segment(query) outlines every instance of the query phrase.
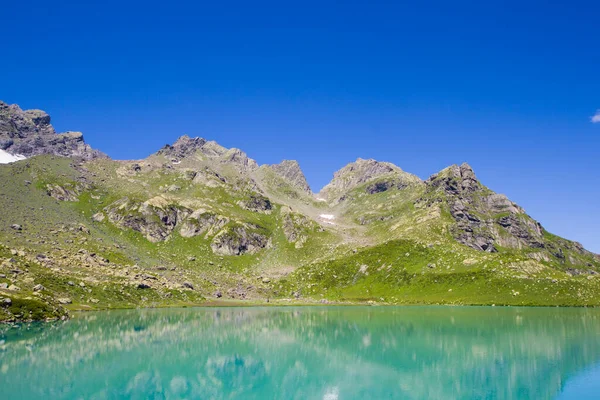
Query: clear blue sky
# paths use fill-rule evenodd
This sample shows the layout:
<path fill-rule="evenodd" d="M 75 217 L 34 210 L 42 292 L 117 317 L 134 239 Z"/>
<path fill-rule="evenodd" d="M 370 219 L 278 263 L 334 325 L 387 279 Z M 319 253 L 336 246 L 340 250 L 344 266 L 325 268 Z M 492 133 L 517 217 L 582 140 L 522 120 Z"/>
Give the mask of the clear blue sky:
<path fill-rule="evenodd" d="M 298 2 L 226 1 L 196 2 L 98 2 L 4 1 L 0 14 L 3 40 L 0 49 L 0 100 L 49 111 L 58 130 L 81 130 L 90 144 L 119 159 L 142 158 L 183 134 L 210 138 L 228 147 L 240 147 L 260 163 L 274 163 L 285 159 L 298 159 L 315 191 L 327 183 L 334 171 L 358 157 L 390 161 L 424 178 L 450 164 L 469 161 L 484 184 L 516 201 L 552 232 L 580 241 L 588 248 L 600 253 L 600 124 L 590 120 L 600 105 L 600 4 L 596 2 L 499 1 L 349 2 L 306 1 Z"/>

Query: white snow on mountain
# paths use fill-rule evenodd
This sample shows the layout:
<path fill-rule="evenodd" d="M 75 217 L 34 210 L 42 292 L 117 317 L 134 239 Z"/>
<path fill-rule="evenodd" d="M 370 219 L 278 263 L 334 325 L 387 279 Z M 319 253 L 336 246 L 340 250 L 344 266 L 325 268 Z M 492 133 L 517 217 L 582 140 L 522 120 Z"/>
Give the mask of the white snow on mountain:
<path fill-rule="evenodd" d="M 0 149 L 0 164 L 6 164 L 25 159 L 27 157 L 20 155 L 13 155 L 9 153 L 4 150 Z"/>
<path fill-rule="evenodd" d="M 335 216 L 331 214 L 320 214 L 319 217 L 323 219 L 330 220 L 334 220 L 335 218 Z"/>

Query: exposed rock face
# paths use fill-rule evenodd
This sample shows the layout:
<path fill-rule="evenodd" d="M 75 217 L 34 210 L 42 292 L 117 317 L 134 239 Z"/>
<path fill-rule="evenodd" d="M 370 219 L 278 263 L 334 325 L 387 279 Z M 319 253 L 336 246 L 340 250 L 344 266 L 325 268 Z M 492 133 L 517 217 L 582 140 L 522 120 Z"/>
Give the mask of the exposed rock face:
<path fill-rule="evenodd" d="M 268 198 L 257 193 L 252 193 L 247 200 L 243 201 L 240 205 L 246 209 L 257 212 L 268 212 L 272 210 L 272 206 L 271 202 Z"/>
<path fill-rule="evenodd" d="M 183 223 L 180 230 L 181 237 L 192 237 L 204 234 L 207 236 L 213 235 L 225 226 L 229 222 L 229 218 L 201 209 L 193 212 Z"/>
<path fill-rule="evenodd" d="M 256 225 L 233 222 L 227 217 L 202 209 L 194 211 L 178 204 L 174 204 L 160 196 L 143 202 L 138 202 L 125 198 L 119 200 L 104 208 L 103 212 L 95 214 L 93 219 L 101 223 L 105 218 L 118 227 L 131 229 L 141 233 L 150 241 L 155 243 L 167 240 L 178 226 L 181 236 L 189 238 L 202 235 L 207 239 L 213 236 L 211 246 L 213 253 L 221 255 L 232 255 L 253 254 L 269 245 L 270 241 L 265 230 Z"/>
<path fill-rule="evenodd" d="M 117 201 L 104 209 L 109 221 L 118 226 L 132 229 L 141 233 L 151 242 L 158 242 L 166 240 L 175 228 L 177 224 L 183 221 L 193 211 L 182 206 L 170 203 L 164 199 L 160 198 L 152 199 L 142 203 L 132 201 L 126 198 Z"/>
<path fill-rule="evenodd" d="M 479 183 L 471 167 L 465 163 L 460 166 L 454 165 L 430 177 L 425 183 L 432 189 L 439 190 L 446 194 L 451 215 L 457 221 L 453 234 L 456 240 L 478 250 L 493 252 L 497 251 L 495 244 L 510 248 L 531 247 L 538 247 L 542 234 L 542 228 L 525 214 L 523 210 L 503 195 L 494 193 Z M 508 235 L 503 235 L 499 232 L 499 228 L 507 231 Z"/>
<path fill-rule="evenodd" d="M 253 254 L 269 245 L 269 240 L 266 235 L 258 232 L 257 227 L 253 227 L 235 224 L 228 226 L 215 236 L 211 245 L 211 249 L 215 254 L 224 255 L 232 255 Z"/>
<path fill-rule="evenodd" d="M 378 181 L 368 185 L 366 188 L 366 192 L 369 194 L 373 194 L 380 193 L 387 191 L 394 188 L 400 190 L 406 188 L 408 185 L 404 180 L 400 179 L 390 179 L 388 180 Z"/>
<path fill-rule="evenodd" d="M 570 250 L 582 255 L 591 255 L 580 244 L 557 238 L 553 241 L 549 241 L 545 236 L 545 232 L 541 225 L 526 214 L 523 209 L 511 201 L 504 195 L 495 193 L 483 186 L 477 179 L 471 167 L 467 163 L 460 166 L 454 165 L 430 177 L 426 182 L 428 192 L 440 191 L 445 194 L 450 212 L 456 223 L 452 230 L 455 239 L 461 243 L 481 251 L 496 252 L 498 246 L 515 249 L 530 248 L 547 250 L 551 255 L 559 259 L 564 258 L 564 251 Z M 536 253 L 536 258 L 546 260 L 547 256 L 543 253 Z M 570 260 L 576 264 L 578 260 Z"/>
<path fill-rule="evenodd" d="M 386 162 L 381 162 L 371 159 L 364 160 L 360 158 L 355 162 L 351 163 L 336 172 L 332 181 L 321 190 L 319 196 L 334 202 L 345 200 L 344 194 L 353 189 L 369 181 L 386 176 L 390 176 L 390 182 L 395 181 L 394 184 L 391 183 L 385 187 L 381 187 L 375 186 L 371 189 L 372 193 L 389 189 L 394 185 L 406 185 L 413 183 L 420 183 L 421 181 L 418 177 L 405 172 L 401 169 L 393 164 Z"/>
<path fill-rule="evenodd" d="M 285 160 L 281 162 L 282 163 L 266 166 L 278 175 L 289 183 L 294 187 L 300 190 L 309 194 L 312 193 L 305 176 L 302 171 L 297 161 L 293 160 Z"/>
<path fill-rule="evenodd" d="M 69 157 L 79 157 L 85 159 L 91 159 L 99 157 L 106 157 L 106 155 L 97 150 L 93 149 L 85 143 L 81 132 L 68 132 L 57 134 L 50 123 L 50 116 L 42 110 L 23 110 L 17 105 L 8 105 L 0 100 L 0 149 L 4 150 L 13 155 L 22 155 L 28 157 L 40 154 L 51 154 Z"/>
<path fill-rule="evenodd" d="M 302 214 L 295 213 L 288 207 L 282 207 L 281 212 L 283 223 L 283 231 L 286 238 L 289 243 L 294 243 L 296 248 L 302 248 L 308 239 L 309 230 L 315 227 L 315 223 Z"/>
<path fill-rule="evenodd" d="M 258 165 L 255 160 L 248 157 L 246 153 L 236 148 L 227 149 L 213 141 L 208 141 L 202 138 L 197 137 L 193 138 L 185 135 L 177 139 L 173 145 L 166 144 L 162 149 L 157 152 L 158 155 L 163 155 L 169 157 L 174 161 L 178 161 L 185 158 L 193 155 L 197 153 L 202 157 L 210 159 L 214 158 L 220 164 L 228 164 L 233 166 L 241 172 L 249 172 L 258 169 Z"/>
<path fill-rule="evenodd" d="M 177 139 L 177 141 L 172 145 L 167 144 L 160 150 L 159 150 L 158 154 L 165 155 L 178 158 L 180 159 L 193 154 L 198 150 L 202 148 L 207 142 L 205 139 L 197 137 L 195 138 L 190 138 L 187 134 Z"/>
<path fill-rule="evenodd" d="M 248 157 L 247 154 L 240 150 L 235 148 L 227 150 L 221 157 L 221 163 L 226 164 L 230 164 L 238 168 L 242 172 L 250 172 L 258 169 L 258 165 L 255 160 Z"/>
<path fill-rule="evenodd" d="M 77 201 L 82 188 L 78 186 L 74 187 L 67 187 L 61 186 L 57 184 L 48 184 L 46 187 L 47 194 L 52 197 L 60 201 Z"/>

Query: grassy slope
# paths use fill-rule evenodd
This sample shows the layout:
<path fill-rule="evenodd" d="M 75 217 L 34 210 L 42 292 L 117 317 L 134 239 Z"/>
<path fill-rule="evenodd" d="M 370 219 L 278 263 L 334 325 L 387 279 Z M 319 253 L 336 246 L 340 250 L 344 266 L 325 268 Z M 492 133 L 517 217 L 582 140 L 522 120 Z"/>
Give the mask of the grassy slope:
<path fill-rule="evenodd" d="M 438 207 L 419 207 L 417 200 L 425 195 L 424 184 L 416 182 L 401 190 L 395 189 L 367 195 L 365 183 L 348 194 L 350 199 L 331 208 L 295 190 L 273 174 L 255 175 L 261 190 L 270 197 L 274 207 L 267 213 L 251 211 L 241 206 L 257 189 L 231 166 L 217 167 L 200 157 L 175 168 L 158 155 L 141 162 L 141 172 L 131 172 L 133 163 L 103 160 L 77 165 L 67 158 L 40 156 L 14 164 L 0 166 L 0 207 L 10 211 L 0 215 L 0 274 L 6 275 L 0 282 L 19 286 L 21 291 L 0 290 L 0 297 L 11 297 L 16 308 L 20 301 L 32 301 L 31 310 L 39 310 L 40 304 L 51 304 L 39 315 L 56 316 L 62 311 L 55 299 L 68 298 L 73 302 L 65 307 L 86 309 L 197 304 L 217 291 L 242 290 L 250 299 L 287 298 L 299 291 L 305 300 L 370 301 L 392 303 L 512 304 L 517 305 L 597 305 L 600 292 L 596 275 L 569 276 L 569 263 L 531 260 L 528 250 L 503 249 L 495 254 L 478 252 L 455 242 L 450 233 L 453 222 L 442 197 Z M 158 197 L 190 209 L 206 209 L 240 223 L 256 225 L 270 237 L 271 245 L 255 254 L 224 256 L 214 254 L 210 246 L 213 236 L 182 237 L 176 228 L 166 242 L 151 243 L 139 232 L 118 227 L 107 221 L 93 222 L 92 216 L 123 197 L 141 202 Z M 286 240 L 283 227 L 287 212 L 309 222 L 297 227 L 299 233 L 308 239 L 300 247 Z M 188 173 L 192 167 L 199 171 L 208 166 L 217 170 L 225 181 L 212 185 L 192 182 Z M 79 191 L 78 201 L 59 201 L 47 195 L 48 183 Z M 321 213 L 335 213 L 338 225 L 329 227 L 313 221 Z M 151 283 L 152 289 L 138 289 L 136 284 L 143 280 Z M 598 269 L 598 259 L 589 258 L 590 269 Z M 11 229 L 10 224 L 22 224 L 22 232 Z M 36 283 L 45 286 L 41 292 L 32 292 Z M 0 319 L 7 319 L 7 309 L 0 309 Z M 548 234 L 548 240 L 564 240 Z M 192 283 L 193 289 L 183 286 L 183 282 Z M 13 273 L 15 266 L 23 273 Z"/>
<path fill-rule="evenodd" d="M 562 305 L 566 306 L 583 305 L 595 306 L 600 304 L 600 280 L 594 277 L 584 276 L 573 277 L 556 269 L 528 259 L 517 252 L 486 254 L 467 248 L 455 249 L 444 246 L 429 247 L 409 240 L 394 240 L 378 246 L 347 255 L 338 259 L 306 266 L 298 270 L 283 282 L 280 289 L 283 295 L 293 291 L 300 291 L 303 295 L 316 299 L 358 302 L 370 301 L 392 304 L 430 304 Z"/>

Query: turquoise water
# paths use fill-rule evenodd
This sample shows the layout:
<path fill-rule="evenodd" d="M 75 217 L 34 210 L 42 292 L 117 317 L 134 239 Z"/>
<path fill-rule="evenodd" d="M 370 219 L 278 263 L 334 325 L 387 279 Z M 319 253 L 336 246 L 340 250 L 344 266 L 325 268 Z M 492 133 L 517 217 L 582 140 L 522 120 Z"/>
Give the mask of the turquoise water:
<path fill-rule="evenodd" d="M 300 308 L 258 307 L 253 308 L 206 308 L 116 311 L 81 314 L 68 322 L 25 324 L 16 328 L 0 327 L 0 398 L 4 400 L 21 399 L 310 399 L 327 400 L 372 399 L 600 399 L 600 309 L 446 307 L 306 307 Z"/>

